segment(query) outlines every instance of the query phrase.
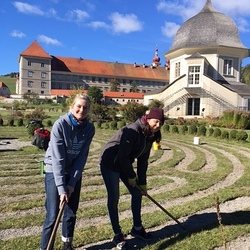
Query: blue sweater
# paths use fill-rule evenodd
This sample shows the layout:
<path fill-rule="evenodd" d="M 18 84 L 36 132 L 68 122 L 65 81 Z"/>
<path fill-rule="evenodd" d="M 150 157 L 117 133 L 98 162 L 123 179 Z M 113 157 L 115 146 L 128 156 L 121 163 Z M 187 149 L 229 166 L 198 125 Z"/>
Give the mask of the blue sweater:
<path fill-rule="evenodd" d="M 58 189 L 59 195 L 63 194 L 67 192 L 66 186 L 68 185 L 74 187 L 76 183 L 82 175 L 83 170 L 86 163 L 89 151 L 90 144 L 92 140 L 95 133 L 95 129 L 93 125 L 87 121 L 86 125 L 79 127 L 73 126 L 69 118 L 69 112 L 59 118 L 53 125 L 51 133 L 51 137 L 48 148 L 46 152 L 44 162 L 46 166 L 46 173 L 53 173 L 54 175 L 56 185 Z M 65 174 L 69 174 L 70 178 L 68 183 L 66 183 L 65 178 Z"/>

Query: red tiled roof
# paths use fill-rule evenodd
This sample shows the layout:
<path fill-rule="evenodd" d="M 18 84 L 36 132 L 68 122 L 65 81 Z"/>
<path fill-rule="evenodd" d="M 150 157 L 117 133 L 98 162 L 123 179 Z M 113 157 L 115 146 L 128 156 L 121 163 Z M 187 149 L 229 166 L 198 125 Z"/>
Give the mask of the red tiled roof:
<path fill-rule="evenodd" d="M 51 95 L 66 96 L 70 96 L 70 94 L 75 92 L 77 90 L 71 90 L 55 89 L 51 89 Z M 82 90 L 82 93 L 87 93 L 87 92 L 86 90 Z"/>
<path fill-rule="evenodd" d="M 142 65 L 137 65 L 134 68 L 134 64 L 127 64 L 115 62 L 108 62 L 92 60 L 79 58 L 59 57 L 53 57 L 52 62 L 52 71 L 63 71 L 81 74 L 88 74 L 91 76 L 96 75 L 102 77 L 108 77 L 112 78 L 119 77 L 119 78 L 123 77 L 127 79 L 131 78 L 135 78 L 148 80 L 169 82 L 169 70 L 166 70 L 165 67 L 159 67 L 151 68 L 150 65 L 145 67 Z"/>
<path fill-rule="evenodd" d="M 144 95 L 143 93 L 131 92 L 105 92 L 103 93 L 104 97 L 111 98 L 127 98 L 132 99 L 130 98 L 137 99 L 143 99 Z"/>
<path fill-rule="evenodd" d="M 169 82 L 169 71 L 164 67 L 159 67 L 161 66 L 151 68 L 151 65 L 146 65 L 145 67 L 142 65 L 127 64 L 116 62 L 109 62 L 92 60 L 81 58 L 76 58 L 57 56 L 51 56 L 40 46 L 36 40 L 35 40 L 30 46 L 19 55 L 21 56 L 25 56 L 45 58 L 52 59 L 51 64 L 51 71 L 61 71 L 87 75 L 105 77 L 116 78 L 116 77 L 128 79 L 135 79 L 165 82 Z"/>
<path fill-rule="evenodd" d="M 28 48 L 21 53 L 20 52 L 20 56 L 27 56 L 34 57 L 45 58 L 52 59 L 52 57 L 40 46 L 36 40 L 28 47 Z"/>

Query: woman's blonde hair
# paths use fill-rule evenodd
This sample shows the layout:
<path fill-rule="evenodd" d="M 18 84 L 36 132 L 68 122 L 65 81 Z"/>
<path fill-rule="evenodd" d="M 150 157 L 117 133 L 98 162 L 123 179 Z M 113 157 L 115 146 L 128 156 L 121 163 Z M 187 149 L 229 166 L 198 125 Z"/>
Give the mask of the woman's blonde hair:
<path fill-rule="evenodd" d="M 91 104 L 91 100 L 90 97 L 86 94 L 79 93 L 81 94 L 76 94 L 71 105 L 74 105 L 76 101 L 76 99 L 82 99 L 87 101 L 89 105 L 90 108 Z"/>

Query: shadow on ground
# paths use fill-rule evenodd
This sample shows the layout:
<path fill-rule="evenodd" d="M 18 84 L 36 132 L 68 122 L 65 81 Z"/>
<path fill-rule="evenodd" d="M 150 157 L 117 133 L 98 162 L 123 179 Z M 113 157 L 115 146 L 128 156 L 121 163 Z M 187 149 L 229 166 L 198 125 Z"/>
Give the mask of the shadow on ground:
<path fill-rule="evenodd" d="M 177 224 L 167 226 L 155 231 L 151 231 L 153 238 L 148 241 L 143 241 L 129 236 L 127 241 L 129 246 L 129 249 L 134 250 L 138 250 L 142 249 L 146 246 L 149 246 L 161 241 L 160 245 L 158 246 L 157 250 L 164 250 L 168 247 L 174 244 L 183 240 L 193 234 L 195 234 L 205 230 L 210 230 L 219 226 L 217 217 L 217 213 L 205 213 L 203 214 L 196 214 L 189 217 L 182 225 L 187 229 L 185 230 Z M 250 211 L 237 211 L 239 212 L 227 213 L 219 213 L 222 219 L 222 223 L 224 226 L 229 225 L 242 225 L 250 223 Z M 92 246 L 85 248 L 87 250 L 106 250 L 111 249 L 115 246 L 110 242 L 103 243 Z"/>

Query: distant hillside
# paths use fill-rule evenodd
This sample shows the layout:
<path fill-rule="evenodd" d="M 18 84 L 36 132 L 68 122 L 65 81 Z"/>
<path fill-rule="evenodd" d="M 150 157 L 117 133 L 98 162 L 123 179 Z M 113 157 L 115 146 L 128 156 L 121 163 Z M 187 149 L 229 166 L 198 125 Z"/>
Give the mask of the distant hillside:
<path fill-rule="evenodd" d="M 7 85 L 10 90 L 11 94 L 15 94 L 16 92 L 16 77 L 4 76 L 0 76 L 0 82 L 2 82 Z"/>

